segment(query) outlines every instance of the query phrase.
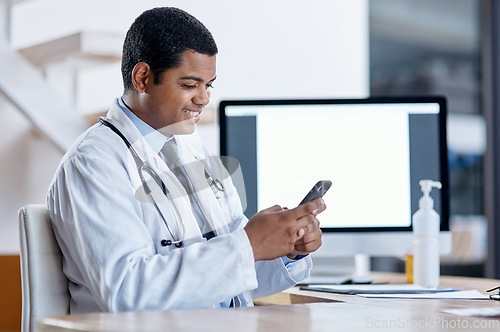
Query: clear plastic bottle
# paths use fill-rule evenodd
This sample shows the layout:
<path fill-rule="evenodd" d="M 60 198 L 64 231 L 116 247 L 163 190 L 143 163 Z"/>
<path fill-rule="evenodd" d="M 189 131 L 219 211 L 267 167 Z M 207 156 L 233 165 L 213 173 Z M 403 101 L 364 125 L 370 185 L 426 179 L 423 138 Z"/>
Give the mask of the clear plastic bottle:
<path fill-rule="evenodd" d="M 414 236 L 413 261 L 413 283 L 425 287 L 434 288 L 439 285 L 440 268 L 439 247 L 438 239 L 440 226 L 440 215 L 433 209 L 434 201 L 430 196 L 430 192 L 433 187 L 441 189 L 441 183 L 436 181 L 428 180 L 421 180 L 419 183 L 421 187 L 423 194 L 419 202 L 419 209 L 413 214 L 413 232 Z"/>

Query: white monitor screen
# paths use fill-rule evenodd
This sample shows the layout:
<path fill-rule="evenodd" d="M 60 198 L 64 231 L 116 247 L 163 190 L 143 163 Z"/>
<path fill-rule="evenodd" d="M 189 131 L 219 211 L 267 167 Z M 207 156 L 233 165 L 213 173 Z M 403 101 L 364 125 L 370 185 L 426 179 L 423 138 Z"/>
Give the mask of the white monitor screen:
<path fill-rule="evenodd" d="M 433 192 L 435 207 L 442 217 L 443 229 L 447 229 L 447 179 L 445 129 L 445 104 L 443 98 L 377 98 L 356 100 L 222 101 L 221 106 L 221 153 L 240 160 L 245 183 L 248 204 L 246 212 L 248 218 L 259 210 L 277 204 L 288 207 L 295 207 L 318 180 L 331 180 L 333 184 L 325 198 L 328 209 L 319 216 L 323 230 L 359 231 L 374 230 L 411 230 L 411 216 L 418 208 L 418 203 L 421 193 L 418 181 L 425 178 L 441 181 L 444 187 L 442 191 Z"/>

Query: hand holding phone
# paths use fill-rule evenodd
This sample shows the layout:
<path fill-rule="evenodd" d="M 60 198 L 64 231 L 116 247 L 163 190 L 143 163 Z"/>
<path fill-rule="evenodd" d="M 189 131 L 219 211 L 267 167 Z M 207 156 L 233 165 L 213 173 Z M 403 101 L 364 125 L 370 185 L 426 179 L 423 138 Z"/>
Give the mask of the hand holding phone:
<path fill-rule="evenodd" d="M 314 186 L 307 194 L 304 198 L 299 204 L 300 205 L 306 203 L 315 199 L 323 197 L 325 193 L 329 190 L 332 184 L 332 182 L 328 180 L 322 180 L 317 182 Z"/>

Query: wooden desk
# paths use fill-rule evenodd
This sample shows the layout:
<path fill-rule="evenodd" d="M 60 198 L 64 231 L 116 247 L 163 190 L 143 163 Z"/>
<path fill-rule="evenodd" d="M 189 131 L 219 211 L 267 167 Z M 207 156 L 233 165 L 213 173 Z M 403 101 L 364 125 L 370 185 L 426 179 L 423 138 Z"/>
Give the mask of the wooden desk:
<path fill-rule="evenodd" d="M 442 309 L 474 307 L 500 307 L 500 301 L 484 300 L 450 300 L 378 299 L 364 298 L 353 295 L 332 294 L 306 291 L 302 291 L 295 287 L 276 296 L 261 299 L 256 303 L 283 303 L 284 298 L 292 305 L 258 306 L 254 308 L 235 308 L 211 310 L 190 310 L 78 315 L 43 318 L 37 323 L 40 332 L 55 331 L 200 331 L 206 332 L 217 331 L 301 331 L 355 331 L 363 329 L 387 329 L 407 331 L 424 330 L 449 331 L 454 330 L 473 331 L 500 331 L 500 319 L 490 319 L 471 317 L 463 317 L 442 313 Z M 488 279 L 455 277 L 442 277 L 441 286 L 461 287 L 482 291 L 500 285 L 500 281 Z M 376 282 L 404 282 L 404 276 L 392 274 L 376 274 Z M 314 302 L 306 304 L 293 304 L 298 302 Z M 337 301 L 327 303 L 321 301 Z"/>

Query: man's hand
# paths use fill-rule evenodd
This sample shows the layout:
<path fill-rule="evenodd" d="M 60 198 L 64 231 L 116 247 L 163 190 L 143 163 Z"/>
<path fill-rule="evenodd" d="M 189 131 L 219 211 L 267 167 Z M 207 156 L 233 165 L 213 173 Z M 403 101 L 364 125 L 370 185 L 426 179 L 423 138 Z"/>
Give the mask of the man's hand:
<path fill-rule="evenodd" d="M 271 260 L 286 255 L 290 257 L 294 257 L 298 254 L 303 253 L 308 253 L 317 249 L 321 244 L 321 232 L 319 229 L 319 223 L 315 216 L 326 208 L 323 199 L 318 199 L 301 205 L 293 209 L 283 210 L 280 206 L 276 205 L 272 207 L 261 211 L 251 218 L 245 228 L 253 250 L 255 261 L 264 260 Z"/>
<path fill-rule="evenodd" d="M 322 232 L 319 226 L 319 220 L 315 218 L 313 222 L 307 226 L 307 229 L 305 235 L 295 243 L 294 249 L 291 253 L 286 256 L 291 259 L 295 259 L 297 255 L 306 255 L 317 250 L 321 246 L 322 242 Z"/>

